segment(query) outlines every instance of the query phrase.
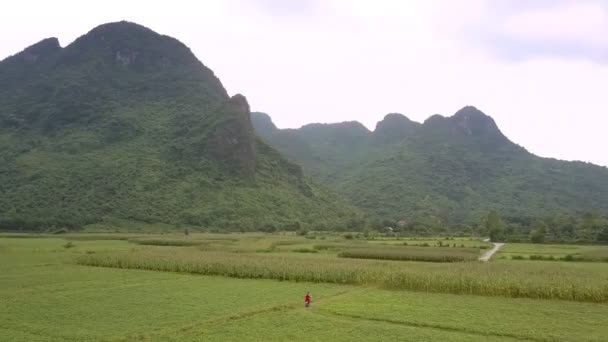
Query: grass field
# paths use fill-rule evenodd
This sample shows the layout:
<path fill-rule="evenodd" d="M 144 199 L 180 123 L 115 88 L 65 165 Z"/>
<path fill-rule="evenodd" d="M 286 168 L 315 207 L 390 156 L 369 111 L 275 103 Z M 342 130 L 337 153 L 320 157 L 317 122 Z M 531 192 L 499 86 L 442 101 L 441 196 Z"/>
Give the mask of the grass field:
<path fill-rule="evenodd" d="M 244 279 L 173 272 L 82 266 L 74 262 L 80 258 L 114 255 L 148 256 L 189 255 L 197 253 L 207 257 L 211 254 L 233 257 L 253 260 L 258 257 L 292 264 L 297 261 L 314 264 L 351 262 L 378 265 L 394 270 L 405 267 L 420 272 L 445 272 L 456 266 L 455 274 L 469 267 L 490 266 L 478 262 L 449 264 L 343 259 L 336 257 L 338 252 L 323 250 L 316 253 L 300 253 L 279 247 L 310 243 L 309 239 L 297 238 L 247 236 L 243 239 L 215 236 L 215 242 L 203 236 L 194 236 L 205 243 L 194 246 L 172 246 L 142 245 L 124 240 L 70 239 L 73 247 L 66 247 L 68 240 L 61 238 L 0 238 L 0 341 L 218 341 L 235 340 L 244 341 L 277 340 L 317 341 L 321 340 L 344 341 L 364 340 L 369 341 L 604 341 L 608 333 L 608 304 L 572 301 L 478 296 L 386 290 L 372 284 L 348 285 L 322 282 L 280 281 L 269 279 Z M 603 263 L 564 263 L 568 276 L 584 276 L 587 283 L 594 282 L 608 288 L 607 273 Z M 540 267 L 561 264 L 529 261 L 515 262 L 500 260 L 494 264 L 501 269 L 530 268 L 529 273 L 539 272 Z M 304 309 L 301 301 L 307 290 L 313 295 L 313 307 Z M 223 251 L 214 250 L 223 245 L 229 247 Z M 161 238 L 179 240 L 178 236 Z"/>

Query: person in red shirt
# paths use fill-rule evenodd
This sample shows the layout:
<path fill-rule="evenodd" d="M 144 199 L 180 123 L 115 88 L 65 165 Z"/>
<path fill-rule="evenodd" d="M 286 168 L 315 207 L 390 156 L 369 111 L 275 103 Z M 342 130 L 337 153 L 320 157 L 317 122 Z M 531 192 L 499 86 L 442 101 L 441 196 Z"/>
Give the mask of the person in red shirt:
<path fill-rule="evenodd" d="M 305 297 L 305 307 L 309 307 L 311 303 L 311 297 L 309 292 L 308 291 Z"/>

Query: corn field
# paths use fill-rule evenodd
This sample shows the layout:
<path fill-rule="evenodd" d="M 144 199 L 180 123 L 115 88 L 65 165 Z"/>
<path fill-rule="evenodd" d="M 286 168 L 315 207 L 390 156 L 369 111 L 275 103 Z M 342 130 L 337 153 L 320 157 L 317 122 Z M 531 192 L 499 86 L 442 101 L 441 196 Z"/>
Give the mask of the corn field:
<path fill-rule="evenodd" d="M 369 259 L 389 260 L 412 261 L 441 262 L 454 262 L 475 261 L 479 256 L 479 250 L 470 248 L 435 248 L 409 247 L 397 247 L 389 248 L 385 246 L 382 248 L 370 248 L 348 249 L 339 253 L 338 256 L 344 258 Z"/>
<path fill-rule="evenodd" d="M 325 258 L 306 258 L 283 255 L 272 255 L 256 253 L 205 252 L 197 249 L 177 248 L 147 248 L 124 252 L 86 254 L 77 258 L 76 262 L 81 265 L 162 271 L 257 279 L 274 279 L 283 281 L 316 282 L 373 286 L 388 289 L 460 294 L 597 302 L 608 302 L 608 273 L 587 269 L 585 265 L 568 263 L 544 263 L 540 265 L 528 262 L 510 263 L 486 263 L 474 262 L 443 264 L 335 258 L 329 255 Z"/>

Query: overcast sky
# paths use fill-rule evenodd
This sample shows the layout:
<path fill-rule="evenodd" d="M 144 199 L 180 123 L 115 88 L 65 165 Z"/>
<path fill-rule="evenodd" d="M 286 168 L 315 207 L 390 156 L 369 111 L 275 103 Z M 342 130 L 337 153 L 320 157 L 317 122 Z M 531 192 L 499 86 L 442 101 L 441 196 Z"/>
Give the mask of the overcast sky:
<path fill-rule="evenodd" d="M 540 156 L 608 164 L 608 0 L 418 0 L 278 0 L 126 1 L 122 0 L 86 1 L 55 0 L 51 1 L 11 1 L 4 4 L 0 18 L 0 60 L 46 37 L 58 37 L 63 47 L 101 23 L 123 20 L 133 21 L 180 40 L 190 47 L 203 63 L 213 69 L 230 94 L 242 93 L 247 97 L 253 110 L 269 113 L 280 128 L 295 127 L 314 122 L 360 121 L 371 129 L 386 113 L 399 112 L 416 121 L 423 121 L 432 114 L 451 115 L 465 105 L 474 105 L 495 119 L 503 132 L 512 140 Z"/>

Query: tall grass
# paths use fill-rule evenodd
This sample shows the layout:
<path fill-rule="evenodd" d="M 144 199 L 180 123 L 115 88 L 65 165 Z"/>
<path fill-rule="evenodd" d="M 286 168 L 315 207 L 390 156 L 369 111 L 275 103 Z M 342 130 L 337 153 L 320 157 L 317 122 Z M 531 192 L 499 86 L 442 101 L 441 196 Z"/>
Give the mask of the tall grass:
<path fill-rule="evenodd" d="M 324 260 L 320 263 L 310 259 L 282 256 L 270 256 L 258 254 L 246 254 L 219 252 L 184 253 L 176 249 L 168 254 L 158 251 L 146 250 L 123 253 L 84 255 L 77 258 L 77 263 L 82 265 L 177 272 L 211 275 L 219 275 L 240 278 L 258 278 L 297 281 L 322 282 L 345 284 L 363 284 L 365 279 L 373 279 L 382 273 L 382 269 L 363 269 L 355 263 L 346 263 L 339 259 L 330 259 Z"/>
<path fill-rule="evenodd" d="M 374 260 L 329 258 L 304 258 L 290 255 L 242 254 L 219 252 L 202 252 L 195 249 L 168 248 L 164 249 L 147 249 L 103 254 L 99 253 L 77 257 L 77 263 L 82 265 L 190 273 L 256 279 L 260 278 L 293 281 L 319 282 L 360 285 L 370 285 L 390 289 L 461 294 L 598 302 L 608 302 L 608 275 L 604 268 L 589 268 L 590 266 L 603 267 L 605 264 L 551 263 L 520 262 L 516 263 L 483 263 L 477 262 L 448 264 L 410 263 Z"/>
<path fill-rule="evenodd" d="M 107 240 L 128 240 L 133 239 L 141 235 L 117 234 L 94 234 L 88 233 L 86 234 L 67 234 L 61 237 L 70 240 L 86 241 Z"/>
<path fill-rule="evenodd" d="M 350 249 L 340 252 L 338 256 L 344 258 L 372 259 L 389 260 L 412 261 L 439 262 L 459 262 L 476 260 L 479 256 L 479 252 L 477 249 L 455 248 L 432 248 L 410 247 L 405 247 L 389 248 L 386 247 L 382 248 L 366 248 Z"/>

